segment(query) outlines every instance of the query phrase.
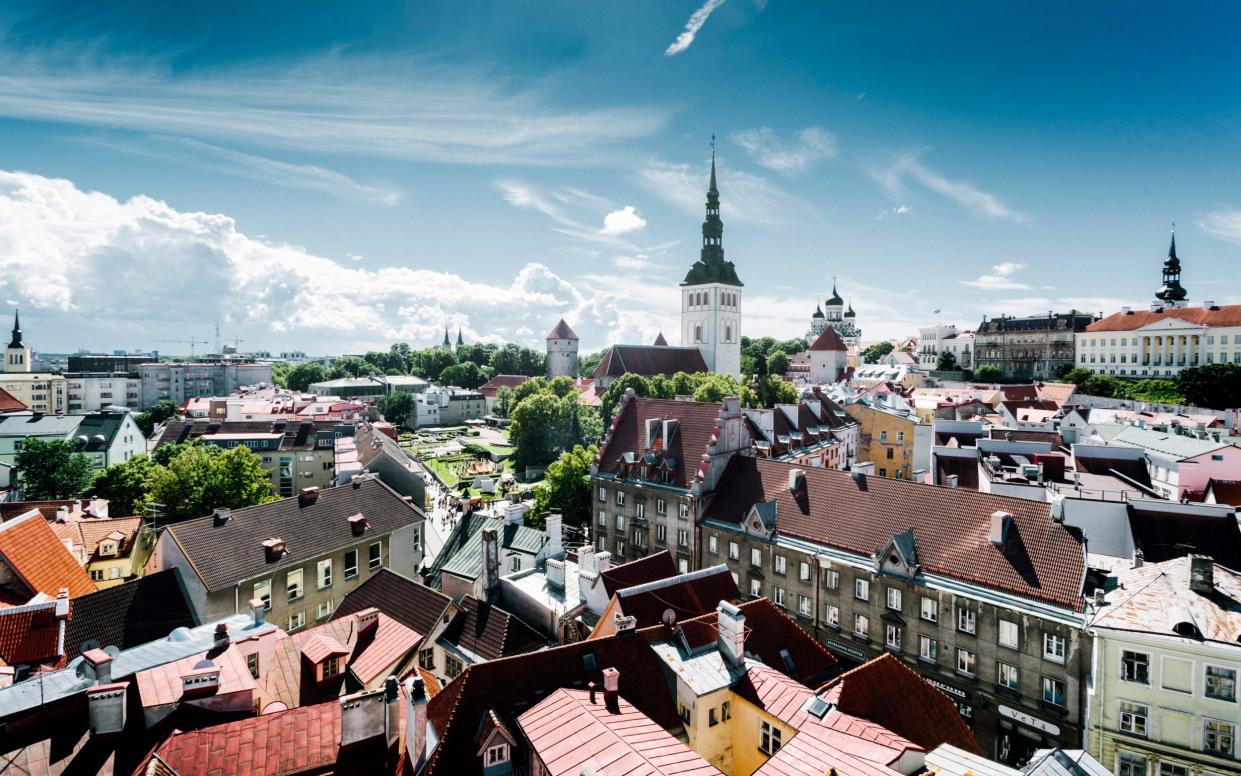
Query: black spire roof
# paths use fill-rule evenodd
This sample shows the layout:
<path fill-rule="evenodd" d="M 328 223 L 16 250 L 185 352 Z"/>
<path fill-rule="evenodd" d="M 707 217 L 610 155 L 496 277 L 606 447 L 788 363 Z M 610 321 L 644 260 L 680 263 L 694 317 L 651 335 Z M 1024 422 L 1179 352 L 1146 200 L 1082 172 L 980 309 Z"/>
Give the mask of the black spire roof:
<path fill-rule="evenodd" d="M 694 263 L 681 284 L 687 286 L 715 283 L 740 287 L 744 284 L 738 278 L 733 263 L 725 260 L 722 244 L 723 225 L 719 213 L 720 202 L 716 179 L 714 140 L 713 136 L 710 180 L 706 202 L 706 216 L 702 228 L 703 240 L 700 259 Z"/>
<path fill-rule="evenodd" d="M 816 311 L 812 314 L 812 318 L 818 319 L 820 318 L 824 318 L 825 316 L 820 306 L 816 303 Z"/>
<path fill-rule="evenodd" d="M 1180 284 L 1180 277 L 1181 265 L 1176 253 L 1174 225 L 1168 255 L 1164 263 L 1162 275 L 1163 279 L 1163 284 L 1155 293 L 1156 298 L 1168 303 L 1180 302 L 1186 299 L 1188 293 Z"/>
<path fill-rule="evenodd" d="M 15 309 L 14 323 L 11 340 L 8 346 L 10 348 L 23 348 L 22 337 L 18 311 Z"/>
<path fill-rule="evenodd" d="M 856 317 L 856 314 L 853 309 L 851 305 L 851 300 L 847 310 L 844 314 L 844 317 Z"/>
<path fill-rule="evenodd" d="M 442 344 L 443 347 L 451 347 L 451 342 L 447 325 L 446 324 L 444 331 L 444 336 Z"/>
<path fill-rule="evenodd" d="M 828 306 L 844 306 L 844 300 L 839 295 L 837 291 L 835 278 L 833 282 L 832 296 L 824 303 Z"/>
<path fill-rule="evenodd" d="M 463 341 L 462 331 L 460 327 L 459 327 L 457 339 L 456 344 L 459 346 L 464 344 Z"/>

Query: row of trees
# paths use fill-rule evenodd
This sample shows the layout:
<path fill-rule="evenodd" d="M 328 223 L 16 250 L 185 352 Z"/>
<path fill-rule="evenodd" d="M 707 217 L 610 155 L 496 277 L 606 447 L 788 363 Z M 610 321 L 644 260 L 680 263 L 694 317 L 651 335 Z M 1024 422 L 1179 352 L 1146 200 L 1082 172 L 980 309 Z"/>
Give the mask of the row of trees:
<path fill-rule="evenodd" d="M 1218 363 L 1189 368 L 1181 371 L 1174 380 L 1162 379 L 1147 379 L 1135 380 L 1097 374 L 1083 368 L 1074 368 L 1065 373 L 1062 379 L 1075 384 L 1081 393 L 1094 396 L 1120 398 L 1168 404 L 1179 404 L 1220 410 L 1241 407 L 1241 363 Z"/>
<path fill-rule="evenodd" d="M 708 373 L 687 374 L 679 372 L 670 377 L 658 375 L 648 379 L 636 374 L 625 374 L 613 382 L 601 398 L 601 410 L 604 418 L 611 419 L 625 389 L 632 387 L 637 395 L 651 398 L 672 399 L 678 396 L 691 396 L 695 402 L 717 402 L 728 396 L 738 396 L 745 407 L 770 407 L 776 404 L 795 403 L 799 397 L 797 389 L 776 375 L 755 376 L 742 383 L 727 375 Z"/>
<path fill-rule="evenodd" d="M 501 346 L 487 343 L 474 343 L 460 346 L 455 350 L 438 347 L 414 351 L 405 343 L 396 343 L 387 351 L 371 351 L 361 356 L 346 356 L 338 359 L 327 369 L 316 363 L 305 363 L 294 365 L 278 365 L 273 368 L 273 378 L 277 384 L 298 391 L 305 391 L 311 384 L 328 380 L 379 374 L 389 375 L 412 374 L 432 382 L 476 389 L 496 374 L 543 375 L 546 370 L 544 353 L 512 343 Z"/>
<path fill-rule="evenodd" d="M 173 522 L 206 515 L 217 507 L 238 508 L 275 500 L 268 473 L 262 469 L 259 457 L 248 448 L 238 447 L 227 450 L 198 442 L 162 446 L 152 456 L 140 455 L 95 473 L 90 459 L 65 441 L 28 439 L 17 456 L 24 498 L 30 500 L 74 499 L 88 494 L 110 500 L 109 513 L 119 516 L 142 514 L 150 505 L 157 504 L 161 522 Z"/>

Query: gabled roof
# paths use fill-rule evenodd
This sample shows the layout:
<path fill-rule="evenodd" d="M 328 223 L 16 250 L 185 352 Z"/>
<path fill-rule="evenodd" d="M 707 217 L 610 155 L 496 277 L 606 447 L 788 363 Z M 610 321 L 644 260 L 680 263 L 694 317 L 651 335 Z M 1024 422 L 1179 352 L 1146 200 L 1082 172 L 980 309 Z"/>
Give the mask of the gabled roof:
<path fill-rule="evenodd" d="M 1179 320 L 1190 324 L 1204 326 L 1241 326 L 1241 304 L 1217 306 L 1214 310 L 1201 307 L 1165 308 L 1158 311 L 1142 310 L 1134 310 L 1130 313 L 1118 312 L 1094 322 L 1083 330 L 1088 333 L 1115 331 L 1131 331 L 1166 320 Z"/>
<path fill-rule="evenodd" d="M 646 422 L 652 419 L 673 419 L 679 422 L 668 446 L 661 451 L 662 458 L 676 460 L 677 466 L 668 485 L 685 489 L 689 487 L 702 455 L 706 453 L 715 431 L 715 424 L 722 409 L 722 404 L 635 397 L 625 403 L 620 410 L 610 437 L 600 452 L 599 472 L 618 473 L 625 453 L 640 454 L 645 448 Z"/>
<path fill-rule="evenodd" d="M 1130 503 L 1129 522 L 1135 547 L 1141 550 L 1145 561 L 1155 563 L 1172 560 L 1190 553 L 1209 555 L 1218 563 L 1241 572 L 1241 532 L 1236 514 L 1226 506 L 1216 510 L 1206 505 L 1195 505 L 1188 511 L 1177 504 L 1152 500 L 1135 500 Z"/>
<path fill-rule="evenodd" d="M 545 339 L 551 340 L 556 339 L 577 340 L 580 338 L 576 334 L 562 317 L 548 334 Z"/>
<path fill-rule="evenodd" d="M 668 346 L 668 343 L 661 331 L 658 333 L 656 338 L 652 344 L 654 346 Z"/>
<path fill-rule="evenodd" d="M 776 500 L 778 533 L 869 557 L 895 534 L 910 528 L 915 533 L 922 570 L 1079 611 L 1083 610 L 1082 583 L 1085 572 L 1085 551 L 1077 537 L 1051 518 L 1048 504 L 995 495 L 942 487 L 811 467 L 805 468 L 804 488 L 793 494 L 787 487 L 790 464 L 735 455 L 728 463 L 712 500 L 707 504 L 706 518 L 739 525 L 755 502 Z M 1015 529 L 1003 546 L 989 542 L 991 515 L 998 510 L 1013 515 Z"/>
<path fill-rule="evenodd" d="M 478 392 L 489 398 L 495 398 L 500 388 L 506 387 L 510 388 L 515 388 L 531 379 L 530 377 L 523 375 L 495 375 L 483 385 L 478 388 Z"/>
<path fill-rule="evenodd" d="M 546 639 L 517 617 L 498 607 L 467 595 L 457 604 L 460 610 L 444 631 L 440 639 L 458 646 L 484 660 L 493 660 L 539 650 L 547 645 Z"/>
<path fill-rule="evenodd" d="M 1157 431 L 1130 425 L 1126 427 L 1109 442 L 1109 444 L 1146 449 L 1181 460 L 1188 459 L 1229 447 L 1230 445 L 1208 439 L 1201 439 L 1168 431 Z"/>
<path fill-rule="evenodd" d="M 720 565 L 620 590 L 616 594 L 623 616 L 636 618 L 636 627 L 642 628 L 660 624 L 664 612 L 671 609 L 678 620 L 694 617 L 714 612 L 720 601 L 735 601 L 739 596 L 738 589 L 726 565 Z"/>
<path fill-rule="evenodd" d="M 1208 481 L 1206 492 L 1214 495 L 1215 503 L 1241 506 L 1241 480 L 1231 479 L 1212 479 Z"/>
<path fill-rule="evenodd" d="M 112 445 L 117 434 L 125 424 L 128 414 L 124 412 L 95 412 L 82 416 L 81 421 L 76 430 L 75 435 L 86 437 L 88 441 L 80 450 L 84 452 L 104 452 Z"/>
<path fill-rule="evenodd" d="M 633 776 L 719 776 L 720 772 L 623 698 L 619 698 L 614 712 L 606 706 L 602 692 L 560 688 L 518 718 L 518 723 L 535 754 L 547 769 L 549 776 L 579 776 L 588 765 L 603 773 Z"/>
<path fill-rule="evenodd" d="M 379 537 L 423 520 L 423 512 L 378 479 L 367 479 L 357 484 L 323 489 L 313 503 L 301 507 L 297 496 L 265 504 L 233 510 L 228 520 L 221 521 L 211 516 L 173 524 L 166 529 L 165 536 L 177 543 L 210 592 L 229 587 L 236 583 L 288 567 L 299 566 L 308 560 L 362 541 L 346 518 L 361 513 L 370 525 L 363 536 Z M 288 553 L 278 561 L 269 562 L 262 542 L 273 537 L 284 539 Z M 229 552 L 221 552 L 220 547 L 229 547 Z"/>
<path fill-rule="evenodd" d="M 387 568 L 381 568 L 372 574 L 360 585 L 344 597 L 332 615 L 333 621 L 373 607 L 420 634 L 429 635 L 437 628 L 453 599 L 438 591 Z"/>
<path fill-rule="evenodd" d="M 676 576 L 678 574 L 676 564 L 668 550 L 662 550 L 640 558 L 612 567 L 600 573 L 606 592 L 609 598 L 619 590 Z"/>
<path fill-rule="evenodd" d="M 46 661 L 55 664 L 60 656 L 60 621 L 56 616 L 57 601 L 52 600 L 43 602 L 5 608 L 0 608 L 0 664 L 13 666 Z"/>
<path fill-rule="evenodd" d="M 809 351 L 847 351 L 847 345 L 832 326 L 828 326 L 824 330 L 809 347 Z"/>
<path fill-rule="evenodd" d="M 0 412 L 18 412 L 28 409 L 28 407 L 11 394 L 0 388 Z"/>
<path fill-rule="evenodd" d="M 605 352 L 592 377 L 618 377 L 629 372 L 647 377 L 658 375 L 670 376 L 680 372 L 689 374 L 709 371 L 701 353 L 697 347 L 622 345 L 613 345 Z"/>
<path fill-rule="evenodd" d="M 96 587 L 88 575 L 59 540 L 38 511 L 33 510 L 25 515 L 0 524 L 0 562 L 11 568 L 20 583 L 20 587 L 6 585 L 0 592 L 0 600 L 8 599 L 10 603 L 24 603 L 35 594 L 40 593 L 55 597 L 61 588 L 67 588 L 71 598 L 96 591 Z"/>
<path fill-rule="evenodd" d="M 123 650 L 163 638 L 179 627 L 192 628 L 198 624 L 191 604 L 184 590 L 179 570 L 171 569 L 139 577 L 71 600 L 72 614 L 66 627 L 65 648 L 68 659 L 73 659 L 91 646 L 107 647 L 114 646 Z"/>

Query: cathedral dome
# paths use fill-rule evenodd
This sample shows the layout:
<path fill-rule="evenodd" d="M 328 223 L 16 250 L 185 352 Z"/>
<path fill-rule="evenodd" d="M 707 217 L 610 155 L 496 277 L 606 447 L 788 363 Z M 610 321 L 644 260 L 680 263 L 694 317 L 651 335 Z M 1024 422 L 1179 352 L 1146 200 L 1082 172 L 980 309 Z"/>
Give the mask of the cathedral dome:
<path fill-rule="evenodd" d="M 823 313 L 821 308 L 816 304 L 816 311 L 812 314 L 812 318 L 816 319 L 820 319 L 825 317 Z"/>
<path fill-rule="evenodd" d="M 849 318 L 856 317 L 856 313 L 853 310 L 850 303 L 847 311 L 844 313 L 844 317 Z"/>

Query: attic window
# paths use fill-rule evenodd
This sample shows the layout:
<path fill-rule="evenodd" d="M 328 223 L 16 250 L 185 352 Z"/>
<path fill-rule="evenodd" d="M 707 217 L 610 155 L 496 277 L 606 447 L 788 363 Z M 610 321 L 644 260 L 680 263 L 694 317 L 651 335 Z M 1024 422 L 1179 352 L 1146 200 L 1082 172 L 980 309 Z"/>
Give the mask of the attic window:
<path fill-rule="evenodd" d="M 788 674 L 795 674 L 797 669 L 794 661 L 788 649 L 784 648 L 779 650 L 779 655 Z"/>
<path fill-rule="evenodd" d="M 821 720 L 823 720 L 831 706 L 828 702 L 815 695 L 806 708 L 807 713 Z"/>

